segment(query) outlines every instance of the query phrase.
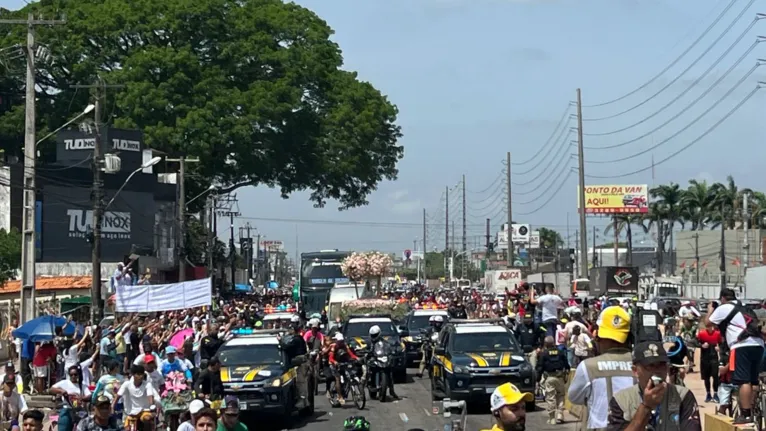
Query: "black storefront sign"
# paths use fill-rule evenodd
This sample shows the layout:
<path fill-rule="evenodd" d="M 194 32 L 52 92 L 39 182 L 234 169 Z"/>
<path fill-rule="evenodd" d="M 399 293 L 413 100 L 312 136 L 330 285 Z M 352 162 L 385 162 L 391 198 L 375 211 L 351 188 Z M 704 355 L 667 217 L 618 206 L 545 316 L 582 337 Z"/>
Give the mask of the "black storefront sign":
<path fill-rule="evenodd" d="M 606 287 L 608 292 L 617 292 L 635 294 L 638 290 L 638 272 L 636 267 L 606 267 Z"/>
<path fill-rule="evenodd" d="M 120 157 L 123 171 L 132 171 L 141 166 L 143 162 L 144 141 L 142 132 L 138 130 L 132 130 L 112 128 L 105 128 L 103 134 L 102 152 L 116 154 Z M 86 161 L 91 158 L 96 142 L 95 136 L 91 133 L 77 130 L 67 130 L 57 133 L 56 164 L 67 166 L 83 166 Z"/>
<path fill-rule="evenodd" d="M 88 240 L 92 236 L 93 216 L 91 196 L 91 189 L 85 188 L 46 185 L 43 190 L 42 219 L 42 262 L 85 262 L 91 260 L 91 245 Z M 154 241 L 155 203 L 153 192 L 137 192 L 123 190 L 105 212 L 102 221 L 101 257 L 103 261 L 121 261 L 135 246 L 152 248 Z M 105 191 L 104 202 L 108 202 L 114 195 L 114 191 Z"/>

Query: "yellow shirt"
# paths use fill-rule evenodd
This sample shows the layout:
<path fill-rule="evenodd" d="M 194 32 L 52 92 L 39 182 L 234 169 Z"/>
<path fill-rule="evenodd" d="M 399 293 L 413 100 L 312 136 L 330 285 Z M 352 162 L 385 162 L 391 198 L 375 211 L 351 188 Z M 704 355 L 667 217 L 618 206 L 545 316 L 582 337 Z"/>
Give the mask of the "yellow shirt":
<path fill-rule="evenodd" d="M 503 431 L 498 425 L 494 425 L 491 429 L 484 429 L 480 431 Z"/>

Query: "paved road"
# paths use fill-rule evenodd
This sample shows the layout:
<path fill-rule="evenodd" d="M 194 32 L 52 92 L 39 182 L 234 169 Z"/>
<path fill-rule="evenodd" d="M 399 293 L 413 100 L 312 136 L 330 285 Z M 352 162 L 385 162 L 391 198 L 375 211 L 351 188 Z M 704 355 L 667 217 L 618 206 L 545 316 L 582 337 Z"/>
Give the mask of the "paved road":
<path fill-rule="evenodd" d="M 383 403 L 368 400 L 367 405 L 363 411 L 358 411 L 349 400 L 343 408 L 331 408 L 324 394 L 317 397 L 315 416 L 307 421 L 297 419 L 291 429 L 311 431 L 342 431 L 343 420 L 349 416 L 362 414 L 370 421 L 374 429 L 408 430 L 414 428 L 420 428 L 427 431 L 436 430 L 442 431 L 446 422 L 445 418 L 432 415 L 431 411 L 432 407 L 429 380 L 413 378 L 414 370 L 410 369 L 407 383 L 397 385 L 397 393 L 402 399 L 398 401 Z M 467 423 L 467 431 L 474 431 L 491 428 L 493 421 L 488 404 L 470 408 Z M 564 425 L 550 425 L 546 424 L 547 414 L 540 408 L 535 412 L 527 414 L 527 429 L 542 430 L 575 430 L 575 423 L 571 422 Z M 265 423 L 259 422 L 257 428 L 252 424 L 248 424 L 250 429 L 261 429 Z"/>

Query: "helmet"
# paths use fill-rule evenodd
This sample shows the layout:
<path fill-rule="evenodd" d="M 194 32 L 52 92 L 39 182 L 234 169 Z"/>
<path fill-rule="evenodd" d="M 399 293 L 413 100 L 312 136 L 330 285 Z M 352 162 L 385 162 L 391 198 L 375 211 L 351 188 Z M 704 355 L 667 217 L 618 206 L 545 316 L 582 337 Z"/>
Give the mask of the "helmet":
<path fill-rule="evenodd" d="M 339 332 L 335 334 L 334 339 L 337 341 L 344 341 L 344 337 L 342 333 Z"/>
<path fill-rule="evenodd" d="M 293 315 L 290 320 L 291 323 L 300 323 L 300 317 L 297 315 Z"/>
<path fill-rule="evenodd" d="M 309 326 L 312 328 L 319 328 L 320 324 L 320 320 L 318 319 L 311 319 L 309 323 Z"/>
<path fill-rule="evenodd" d="M 371 428 L 370 423 L 362 416 L 353 416 L 348 418 L 344 422 L 344 431 L 369 431 Z"/>
<path fill-rule="evenodd" d="M 369 335 L 372 337 L 378 336 L 381 332 L 381 330 L 379 326 L 377 325 L 373 325 L 369 330 Z"/>
<path fill-rule="evenodd" d="M 434 322 L 437 323 L 443 323 L 444 320 L 442 316 L 440 315 L 435 315 L 437 316 L 433 316 Z"/>
<path fill-rule="evenodd" d="M 436 316 L 431 316 L 429 319 L 429 323 L 434 323 L 435 321 Z"/>

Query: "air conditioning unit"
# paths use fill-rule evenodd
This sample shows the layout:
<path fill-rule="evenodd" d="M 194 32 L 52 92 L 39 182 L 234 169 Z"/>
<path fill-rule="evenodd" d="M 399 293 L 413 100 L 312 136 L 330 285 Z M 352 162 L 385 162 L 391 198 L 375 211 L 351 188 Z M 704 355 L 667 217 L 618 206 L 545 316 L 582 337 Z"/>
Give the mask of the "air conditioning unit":
<path fill-rule="evenodd" d="M 119 172 L 121 169 L 121 159 L 117 155 L 111 154 L 105 154 L 104 159 L 104 168 L 103 170 L 105 173 L 112 174 Z"/>

